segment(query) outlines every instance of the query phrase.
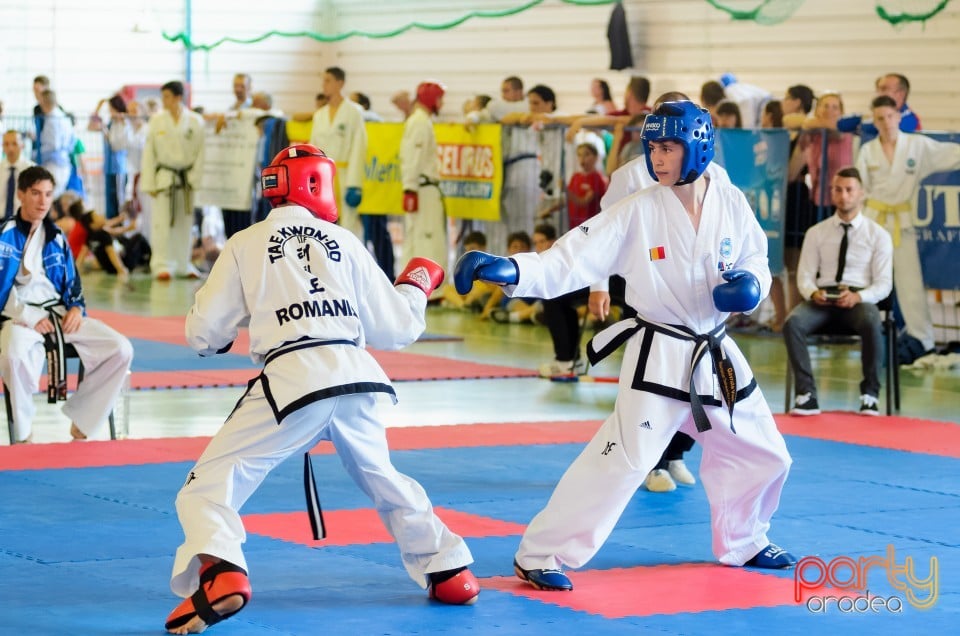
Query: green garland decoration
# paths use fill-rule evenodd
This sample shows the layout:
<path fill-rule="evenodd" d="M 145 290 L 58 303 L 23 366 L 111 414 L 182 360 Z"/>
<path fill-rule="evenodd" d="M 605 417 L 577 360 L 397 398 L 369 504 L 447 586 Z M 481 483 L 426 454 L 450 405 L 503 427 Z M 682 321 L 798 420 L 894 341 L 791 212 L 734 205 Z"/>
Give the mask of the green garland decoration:
<path fill-rule="evenodd" d="M 291 38 L 307 37 L 326 44 L 354 37 L 377 39 L 393 38 L 414 28 L 433 31 L 448 30 L 474 18 L 500 18 L 519 14 L 543 3 L 546 0 L 530 0 L 513 8 L 500 10 L 472 11 L 456 19 L 442 23 L 430 24 L 415 21 L 389 31 L 372 32 L 353 30 L 333 35 L 326 35 L 310 31 L 292 32 L 270 31 L 256 37 L 244 39 L 226 36 L 210 44 L 195 43 L 184 31 L 173 35 L 163 32 L 162 37 L 171 42 L 181 42 L 187 50 L 208 52 L 227 42 L 239 44 L 254 44 L 275 36 Z M 728 6 L 719 0 L 705 0 L 709 5 L 728 14 L 733 20 L 750 21 L 768 25 L 784 22 L 805 0 L 760 0 L 755 8 L 748 10 L 738 10 Z M 888 12 L 878 0 L 876 7 L 877 16 L 893 25 L 914 21 L 925 22 L 945 9 L 951 0 L 941 0 L 938 5 L 927 13 L 919 14 L 900 13 L 895 15 Z M 582 6 L 597 6 L 611 4 L 620 0 L 558 0 L 566 4 Z"/>
<path fill-rule="evenodd" d="M 916 14 L 900 13 L 895 15 L 890 13 L 883 7 L 881 2 L 877 2 L 876 11 L 880 18 L 895 26 L 905 22 L 925 22 L 945 9 L 951 0 L 943 0 L 935 7 L 926 13 L 920 14 Z"/>
<path fill-rule="evenodd" d="M 192 51 L 210 51 L 227 42 L 239 44 L 254 44 L 275 36 L 292 38 L 305 37 L 327 43 L 340 41 L 353 37 L 362 37 L 374 39 L 392 38 L 414 28 L 437 31 L 451 29 L 473 18 L 496 18 L 512 16 L 528 10 L 543 3 L 545 0 L 531 0 L 516 7 L 502 10 L 472 11 L 454 20 L 447 22 L 435 24 L 412 22 L 393 30 L 380 32 L 370 32 L 354 30 L 333 35 L 326 35 L 310 31 L 294 32 L 270 31 L 254 38 L 244 39 L 226 36 L 211 44 L 200 44 L 193 42 L 184 31 L 173 35 L 162 33 L 163 38 L 171 42 L 182 42 L 185 48 Z M 611 4 L 618 0 L 559 0 L 567 4 L 593 6 Z"/>

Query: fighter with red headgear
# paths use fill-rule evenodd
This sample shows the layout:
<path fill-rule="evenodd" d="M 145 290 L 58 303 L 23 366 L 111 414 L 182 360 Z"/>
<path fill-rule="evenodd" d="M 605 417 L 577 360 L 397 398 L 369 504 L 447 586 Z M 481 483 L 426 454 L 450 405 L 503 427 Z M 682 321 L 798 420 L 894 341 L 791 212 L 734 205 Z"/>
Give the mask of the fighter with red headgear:
<path fill-rule="evenodd" d="M 438 519 L 423 488 L 391 465 L 384 429 L 375 413 L 376 393 L 397 397 L 386 375 L 365 348 L 398 349 L 416 340 L 425 328 L 424 313 L 427 297 L 443 280 L 443 268 L 426 258 L 413 258 L 394 283 L 389 281 L 362 243 L 349 231 L 335 224 L 337 208 L 333 187 L 335 164 L 313 145 L 294 145 L 280 152 L 262 173 L 263 194 L 275 206 L 266 219 L 230 237 L 186 319 L 186 340 L 202 356 L 228 351 L 241 326 L 249 324 L 250 356 L 263 367 L 193 468 L 175 502 L 185 538 L 176 555 L 170 588 L 184 599 L 167 618 L 166 629 L 173 634 L 197 633 L 241 610 L 252 597 L 242 545 L 246 534 L 238 510 L 273 468 L 297 451 L 308 451 L 320 440 L 332 441 L 348 473 L 373 500 L 383 522 L 397 542 L 405 570 L 436 600 L 451 604 L 468 604 L 480 594 L 477 580 L 466 567 L 473 560 L 467 545 Z"/>
<path fill-rule="evenodd" d="M 426 80 L 418 85 L 414 110 L 404 123 L 404 130 L 400 148 L 401 176 L 403 188 L 403 210 L 407 212 L 405 220 L 405 247 L 411 254 L 421 254 L 441 263 L 447 263 L 447 241 L 446 222 L 439 182 L 439 164 L 436 141 L 431 116 L 438 114 L 442 106 L 445 89 L 441 83 Z"/>

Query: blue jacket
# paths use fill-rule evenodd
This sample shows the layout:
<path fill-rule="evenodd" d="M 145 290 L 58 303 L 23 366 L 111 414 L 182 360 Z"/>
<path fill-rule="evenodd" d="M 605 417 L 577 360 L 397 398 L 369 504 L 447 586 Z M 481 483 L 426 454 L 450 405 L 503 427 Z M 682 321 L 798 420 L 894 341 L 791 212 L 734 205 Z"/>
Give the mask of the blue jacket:
<path fill-rule="evenodd" d="M 60 294 L 61 303 L 68 309 L 79 306 L 85 313 L 85 306 L 80 279 L 76 270 L 74 258 L 64 235 L 60 228 L 47 217 L 42 221 L 45 232 L 45 244 L 42 251 L 45 274 Z M 30 229 L 29 225 L 21 219 L 19 210 L 13 218 L 5 222 L 0 230 L 0 312 L 5 307 L 12 289 L 23 258 L 23 252 Z M 0 323 L 10 317 L 0 316 Z"/>

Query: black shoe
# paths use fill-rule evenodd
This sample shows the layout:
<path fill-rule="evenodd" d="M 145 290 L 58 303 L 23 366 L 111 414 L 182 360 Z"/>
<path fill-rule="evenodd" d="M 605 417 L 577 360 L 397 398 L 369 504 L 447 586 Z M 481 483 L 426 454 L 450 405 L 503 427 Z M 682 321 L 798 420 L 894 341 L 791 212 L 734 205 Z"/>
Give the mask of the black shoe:
<path fill-rule="evenodd" d="M 860 396 L 860 404 L 859 413 L 862 415 L 871 416 L 875 416 L 879 415 L 878 406 L 878 400 L 876 396 L 865 394 Z"/>
<path fill-rule="evenodd" d="M 797 396 L 793 407 L 789 414 L 803 416 L 816 415 L 821 413 L 820 407 L 816 398 L 812 393 L 804 393 Z"/>

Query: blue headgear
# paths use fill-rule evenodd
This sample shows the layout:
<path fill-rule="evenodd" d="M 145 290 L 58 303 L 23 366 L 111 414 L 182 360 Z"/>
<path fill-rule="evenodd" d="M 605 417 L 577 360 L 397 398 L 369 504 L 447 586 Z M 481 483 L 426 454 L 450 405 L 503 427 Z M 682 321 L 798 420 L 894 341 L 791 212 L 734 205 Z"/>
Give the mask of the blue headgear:
<path fill-rule="evenodd" d="M 725 88 L 733 84 L 737 83 L 737 77 L 733 74 L 728 72 L 723 74 L 720 79 L 720 82 Z"/>
<path fill-rule="evenodd" d="M 659 180 L 654 172 L 650 157 L 649 144 L 653 141 L 676 141 L 684 146 L 684 159 L 681 168 L 681 178 L 675 185 L 691 183 L 703 174 L 714 155 L 714 130 L 709 112 L 690 101 L 663 102 L 654 114 L 646 115 L 641 135 L 648 171 L 654 179 Z"/>

